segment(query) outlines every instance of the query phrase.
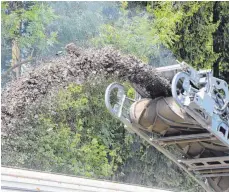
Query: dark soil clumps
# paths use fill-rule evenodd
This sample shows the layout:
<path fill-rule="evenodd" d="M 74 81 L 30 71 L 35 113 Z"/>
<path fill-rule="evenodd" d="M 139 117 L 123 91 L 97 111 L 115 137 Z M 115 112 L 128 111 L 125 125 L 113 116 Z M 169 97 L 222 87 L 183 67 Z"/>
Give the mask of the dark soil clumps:
<path fill-rule="evenodd" d="M 127 80 L 131 82 L 133 86 L 147 97 L 170 96 L 171 94 L 169 81 L 162 77 L 161 74 L 157 73 L 155 69 L 143 63 L 135 57 L 131 56 L 123 55 L 118 51 L 111 48 L 105 48 L 97 50 L 93 49 L 84 49 L 77 47 L 73 44 L 67 44 L 66 49 L 67 55 L 54 59 L 49 62 L 43 64 L 37 68 L 32 70 L 27 74 L 12 82 L 7 85 L 2 92 L 2 131 L 6 133 L 6 130 L 12 130 L 17 120 L 20 119 L 26 118 L 25 114 L 28 107 L 34 105 L 38 105 L 40 101 L 48 96 L 55 94 L 59 89 L 68 86 L 69 83 L 75 83 L 80 84 L 90 77 L 102 75 L 106 77 L 116 76 L 121 80 Z"/>

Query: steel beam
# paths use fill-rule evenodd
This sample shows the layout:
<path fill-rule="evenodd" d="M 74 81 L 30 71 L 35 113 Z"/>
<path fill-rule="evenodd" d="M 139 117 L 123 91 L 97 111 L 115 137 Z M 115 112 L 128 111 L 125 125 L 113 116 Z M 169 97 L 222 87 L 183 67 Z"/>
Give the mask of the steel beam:
<path fill-rule="evenodd" d="M 229 173 L 224 173 L 220 174 L 209 174 L 199 175 L 204 178 L 211 177 L 225 177 L 229 176 Z"/>
<path fill-rule="evenodd" d="M 155 142 L 158 142 L 160 144 L 168 144 L 166 145 L 175 144 L 191 142 L 208 141 L 212 140 L 216 140 L 216 138 L 212 135 L 208 133 L 204 133 L 200 134 L 184 135 L 177 136 L 163 137 L 164 138 L 155 139 Z"/>

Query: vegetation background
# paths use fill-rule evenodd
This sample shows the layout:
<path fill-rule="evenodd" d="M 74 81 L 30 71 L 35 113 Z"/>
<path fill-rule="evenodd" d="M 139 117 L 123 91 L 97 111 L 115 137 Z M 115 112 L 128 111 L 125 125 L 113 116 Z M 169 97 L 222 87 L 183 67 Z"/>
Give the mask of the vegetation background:
<path fill-rule="evenodd" d="M 184 61 L 197 68 L 212 68 L 215 76 L 219 76 L 229 82 L 229 2 L 223 2 L 137 2 L 12 2 L 1 2 L 1 14 L 2 22 L 1 47 L 2 85 L 21 76 L 31 66 L 36 66 L 47 59 L 64 54 L 64 46 L 71 41 L 82 47 L 97 47 L 112 46 L 127 54 L 135 55 L 149 65 L 157 67 L 176 63 L 176 59 Z M 94 85 L 90 82 L 80 85 L 70 84 L 66 90 L 59 90 L 59 94 L 48 100 L 28 114 L 28 121 L 19 123 L 21 128 L 17 133 L 2 138 L 2 165 L 20 167 L 97 178 L 102 178 L 131 183 L 168 188 L 180 191 L 202 191 L 199 187 L 170 161 L 160 153 L 136 136 L 126 132 L 122 124 L 110 116 L 104 105 L 104 92 L 106 87 L 113 79 L 99 78 Z M 126 84 L 130 95 L 132 91 L 128 84 Z"/>

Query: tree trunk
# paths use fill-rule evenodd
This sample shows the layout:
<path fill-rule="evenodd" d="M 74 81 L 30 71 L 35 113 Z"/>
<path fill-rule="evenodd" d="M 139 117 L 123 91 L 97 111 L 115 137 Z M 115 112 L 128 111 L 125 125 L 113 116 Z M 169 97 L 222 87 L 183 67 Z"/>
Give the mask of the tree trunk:
<path fill-rule="evenodd" d="M 220 53 L 220 36 L 221 38 L 223 34 L 222 33 L 220 25 L 222 25 L 221 21 L 218 27 L 214 33 L 213 34 L 213 51 L 216 53 Z M 213 23 L 215 24 L 220 21 L 220 13 L 221 9 L 220 6 L 220 2 L 214 2 L 213 7 Z M 219 72 L 220 56 L 213 64 L 213 74 L 215 77 L 219 77 Z"/>
<path fill-rule="evenodd" d="M 14 39 L 12 42 L 12 60 L 11 67 L 15 67 L 13 66 L 18 63 L 20 60 L 20 51 L 17 40 Z M 20 68 L 21 68 L 19 65 L 18 67 L 14 69 L 15 75 L 16 73 L 16 77 L 17 79 L 20 75 L 20 70 L 21 72 Z"/>

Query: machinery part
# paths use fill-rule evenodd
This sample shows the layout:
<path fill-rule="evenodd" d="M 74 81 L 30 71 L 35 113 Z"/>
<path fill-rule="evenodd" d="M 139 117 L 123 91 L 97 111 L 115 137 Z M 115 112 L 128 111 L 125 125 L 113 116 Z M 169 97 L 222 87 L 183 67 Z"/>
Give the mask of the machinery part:
<path fill-rule="evenodd" d="M 226 177 L 218 177 L 208 178 L 208 181 L 210 185 L 214 188 L 216 192 L 220 192 L 223 191 L 227 192 L 228 190 L 228 184 L 229 176 L 224 176 Z"/>
<path fill-rule="evenodd" d="M 170 81 L 172 81 L 173 77 L 179 72 L 183 71 L 183 69 L 185 69 L 187 64 L 183 63 L 178 64 L 169 66 L 160 67 L 156 68 L 157 72 L 158 72 L 164 76 L 162 77 L 164 77 Z"/>
<path fill-rule="evenodd" d="M 216 138 L 210 134 L 208 133 L 204 133 L 202 134 L 192 134 L 188 135 L 176 136 L 165 137 L 157 139 L 157 142 L 162 145 L 167 145 L 183 143 L 198 142 L 203 141 L 207 141 L 216 140 Z"/>
<path fill-rule="evenodd" d="M 186 72 L 180 72 L 174 76 L 172 83 L 172 94 L 174 99 L 181 108 L 188 114 L 192 117 L 204 128 L 208 130 L 213 134 L 223 143 L 229 148 L 229 104 L 229 97 L 228 86 L 226 82 L 220 79 L 216 78 L 212 76 L 211 72 L 198 72 L 191 68 Z"/>
<path fill-rule="evenodd" d="M 161 98 L 163 97 L 152 100 L 147 98 L 134 102 L 130 109 L 130 118 L 132 122 L 139 124 L 151 132 L 159 133 L 162 135 L 169 135 L 181 132 L 181 130 L 179 129 L 170 128 L 171 126 L 179 128 L 189 127 L 191 131 L 191 128 L 199 130 L 204 129 L 199 125 L 198 125 L 196 121 L 191 118 L 186 114 L 181 112 L 180 107 L 176 105 L 173 99 L 174 98 Z M 188 132 L 187 128 L 186 129 Z"/>
<path fill-rule="evenodd" d="M 172 82 L 172 97 L 165 98 L 159 97 L 154 99 L 146 98 L 142 95 L 133 99 L 128 98 L 125 93 L 123 85 L 115 83 L 111 84 L 106 90 L 105 101 L 107 107 L 111 114 L 117 118 L 125 124 L 125 128 L 131 132 L 137 134 L 169 158 L 199 183 L 206 191 L 225 192 L 229 190 L 229 167 L 227 157 L 229 157 L 228 124 L 229 111 L 228 106 L 229 97 L 227 85 L 225 82 L 212 76 L 209 70 L 196 72 L 192 67 L 186 67 L 185 71 L 179 72 L 171 79 L 177 69 L 170 68 L 169 70 L 164 69 L 159 71 L 163 71 Z M 181 158 L 175 156 L 163 147 L 167 145 L 175 145 L 185 155 Z M 111 105 L 111 92 L 115 89 L 120 89 L 117 93 L 117 101 Z M 203 182 L 200 177 L 207 179 L 207 183 Z M 187 162 L 196 161 L 196 164 Z M 152 137 L 152 132 L 157 134 Z M 225 162 L 221 160 L 226 158 Z"/>
<path fill-rule="evenodd" d="M 133 133 L 133 129 L 132 131 L 129 127 L 131 127 L 131 123 L 129 117 L 129 109 L 131 105 L 135 100 L 129 98 L 125 96 L 124 86 L 121 85 L 121 84 L 114 82 L 107 87 L 105 94 L 105 104 L 110 113 L 115 117 L 119 119 L 124 123 L 125 127 L 129 132 Z M 116 90 L 116 98 L 114 98 L 114 94 Z M 117 102 L 112 102 L 112 98 L 113 100 L 118 99 L 115 101 Z M 137 93 L 136 96 L 138 95 Z"/>
<path fill-rule="evenodd" d="M 201 170 L 212 169 L 229 168 L 229 156 L 225 156 L 223 157 L 217 157 L 205 158 L 195 159 L 181 160 L 179 161 L 189 166 L 189 170 Z"/>
<path fill-rule="evenodd" d="M 175 156 L 155 142 L 152 138 L 143 131 L 141 131 L 145 129 L 144 128 L 138 124 L 131 122 L 129 111 L 124 106 L 125 102 L 128 106 L 129 105 L 131 101 L 132 105 L 135 101 L 127 97 L 125 93 L 124 88 L 123 86 L 115 82 L 114 82 L 107 87 L 105 94 L 105 102 L 106 106 L 109 111 L 114 117 L 119 119 L 122 123 L 124 123 L 126 129 L 132 133 L 136 133 L 138 135 L 147 142 L 161 152 L 167 157 L 175 163 L 178 167 L 182 169 L 192 178 L 198 183 L 208 192 L 214 192 L 214 190 L 209 186 L 204 183 L 201 179 L 196 176 L 191 172 L 188 169 L 185 165 L 179 163 Z M 117 101 L 115 105 L 111 103 L 112 92 L 116 89 L 118 89 L 117 97 Z"/>
<path fill-rule="evenodd" d="M 186 172 L 198 183 L 207 191 L 209 192 L 213 192 L 214 191 L 211 187 L 207 185 L 199 178 L 192 173 L 192 172 L 188 171 L 188 167 L 185 166 L 179 163 L 175 156 L 168 151 L 162 147 L 155 141 L 150 137 L 143 131 L 142 131 L 144 128 L 138 124 L 131 122 L 129 111 L 127 107 L 128 106 L 130 106 L 130 102 L 132 105 L 135 101 L 127 97 L 125 93 L 124 88 L 123 86 L 115 82 L 114 82 L 107 87 L 105 94 L 105 103 L 107 108 L 112 115 L 117 118 L 122 122 L 124 123 L 126 129 L 132 133 L 136 133 L 138 135 L 143 139 L 153 146 L 159 151 L 161 152 L 167 157 L 175 163 L 175 164 Z M 117 94 L 117 100 L 115 104 L 112 104 L 111 100 L 112 94 L 112 93 L 116 88 Z"/>

